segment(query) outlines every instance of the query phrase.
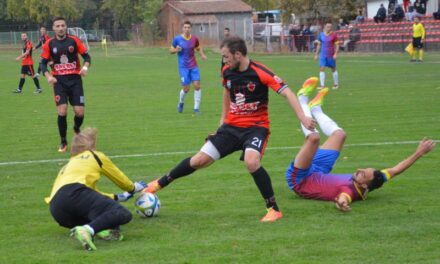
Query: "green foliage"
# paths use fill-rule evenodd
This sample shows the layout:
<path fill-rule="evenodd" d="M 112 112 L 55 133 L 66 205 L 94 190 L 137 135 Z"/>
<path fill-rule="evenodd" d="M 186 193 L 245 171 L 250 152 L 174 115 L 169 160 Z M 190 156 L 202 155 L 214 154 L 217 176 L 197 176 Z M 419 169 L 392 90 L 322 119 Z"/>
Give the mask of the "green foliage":
<path fill-rule="evenodd" d="M 57 225 L 42 198 L 49 194 L 55 176 L 69 155 L 55 152 L 59 143 L 52 89 L 44 79 L 39 78 L 45 92 L 33 95 L 33 81 L 27 77 L 23 94 L 16 95 L 11 93 L 18 83 L 20 65 L 13 60 L 21 50 L 19 46 L 0 52 L 0 82 L 2 89 L 0 119 L 0 163 L 18 161 L 41 160 L 36 163 L 1 165 L 0 234 L 0 263 L 220 263 L 437 263 L 440 259 L 438 193 L 440 148 L 426 156 L 406 172 L 369 195 L 367 201 L 353 203 L 353 212 L 345 214 L 338 212 L 332 203 L 302 199 L 291 192 L 285 182 L 285 170 L 304 140 L 297 118 L 282 97 L 270 90 L 271 136 L 262 162 L 270 175 L 284 218 L 273 224 L 262 224 L 258 221 L 265 213 L 264 204 L 253 181 L 236 153 L 190 176 L 177 180 L 158 194 L 162 204 L 160 215 L 152 219 L 142 219 L 134 215 L 132 222 L 121 227 L 126 240 L 118 242 L 96 241 L 97 252 L 85 252 L 77 242 L 68 237 L 68 230 Z M 90 52 L 93 63 L 84 82 L 86 98 L 85 126 L 98 127 L 98 149 L 111 156 L 126 155 L 112 159 L 131 179 L 149 181 L 166 173 L 183 159 L 199 150 L 206 136 L 216 130 L 221 112 L 222 90 L 219 77 L 220 55 L 207 50 L 207 61 L 198 61 L 201 71 L 203 96 L 200 116 L 192 117 L 193 91 L 187 96 L 184 112 L 178 115 L 176 108 L 180 87 L 176 55 L 170 55 L 167 49 L 110 46 L 109 57 L 105 57 L 100 46 L 92 46 Z M 416 144 L 365 145 L 361 144 L 420 140 L 425 135 L 439 140 L 440 122 L 440 84 L 438 78 L 439 53 L 430 53 L 421 64 L 410 64 L 405 54 L 355 55 L 340 54 L 338 61 L 340 89 L 329 93 L 323 108 L 348 134 L 347 145 L 334 169 L 334 173 L 349 173 L 360 167 L 382 168 L 393 165 L 415 149 Z M 276 55 L 269 56 L 250 54 L 252 58 L 264 63 L 280 76 L 295 90 L 308 77 L 318 75 L 319 67 L 310 54 L 290 56 Z M 101 190 L 112 192 L 120 191 L 104 177 L 98 185 Z M 72 136 L 73 114 L 69 106 L 68 137 Z M 133 201 L 122 204 L 134 213 Z M 327 84 L 331 85 L 331 73 L 327 70 Z"/>
<path fill-rule="evenodd" d="M 268 10 L 277 9 L 280 1 L 278 0 L 242 0 L 251 6 L 257 11 L 264 11 Z"/>

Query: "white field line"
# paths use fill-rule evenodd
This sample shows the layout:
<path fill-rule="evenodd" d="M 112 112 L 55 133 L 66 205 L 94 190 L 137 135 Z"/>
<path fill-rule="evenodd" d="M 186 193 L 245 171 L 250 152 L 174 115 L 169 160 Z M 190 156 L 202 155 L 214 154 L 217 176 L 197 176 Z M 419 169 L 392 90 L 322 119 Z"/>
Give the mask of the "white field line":
<path fill-rule="evenodd" d="M 168 156 L 172 156 L 184 154 L 195 154 L 198 150 L 194 150 L 190 151 L 166 152 L 148 153 L 136 154 L 116 155 L 108 156 L 113 159 L 122 158 L 132 158 L 145 157 Z M 344 147 L 353 147 L 374 146 L 392 145 L 411 144 L 418 144 L 420 141 L 395 141 L 393 142 L 381 142 L 363 143 L 345 144 Z M 0 166 L 6 166 L 28 164 L 35 164 L 50 163 L 61 162 L 65 162 L 69 159 L 49 159 L 47 160 L 36 160 L 18 161 L 14 161 L 0 162 Z M 270 147 L 265 150 L 283 150 L 298 149 L 302 146 L 287 146 L 285 147 Z M 435 140 L 435 142 L 440 142 L 440 140 Z"/>

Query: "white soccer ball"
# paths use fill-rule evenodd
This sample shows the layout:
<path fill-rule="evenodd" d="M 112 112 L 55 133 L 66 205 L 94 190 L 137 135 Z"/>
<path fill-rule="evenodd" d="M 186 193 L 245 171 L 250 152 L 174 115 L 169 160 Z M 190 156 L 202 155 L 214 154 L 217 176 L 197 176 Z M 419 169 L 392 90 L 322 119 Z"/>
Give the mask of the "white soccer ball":
<path fill-rule="evenodd" d="M 136 199 L 135 204 L 135 210 L 138 215 L 144 218 L 156 216 L 159 213 L 160 209 L 160 201 L 156 194 L 149 193 L 145 192 L 144 192 Z"/>

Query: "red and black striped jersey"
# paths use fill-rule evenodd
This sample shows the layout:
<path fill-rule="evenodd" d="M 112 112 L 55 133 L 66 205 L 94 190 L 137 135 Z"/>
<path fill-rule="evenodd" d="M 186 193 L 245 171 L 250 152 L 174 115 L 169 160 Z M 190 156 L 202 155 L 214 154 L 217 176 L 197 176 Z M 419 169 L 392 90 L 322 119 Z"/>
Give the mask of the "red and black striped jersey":
<path fill-rule="evenodd" d="M 31 41 L 30 40 L 26 40 L 23 47 L 22 54 L 27 53 L 25 52 L 29 51 L 29 54 L 25 56 L 22 60 L 22 65 L 33 65 L 33 61 L 32 56 L 33 45 Z"/>
<path fill-rule="evenodd" d="M 64 75 L 79 74 L 81 66 L 78 54 L 82 55 L 87 53 L 87 49 L 83 43 L 76 36 L 70 35 L 66 35 L 65 39 L 50 38 L 43 46 L 43 51 L 41 55 L 43 59 L 51 60 L 53 62 L 52 69 L 52 75 Z"/>
<path fill-rule="evenodd" d="M 247 69 L 242 72 L 235 70 L 231 70 L 227 64 L 222 68 L 223 86 L 229 91 L 230 99 L 230 107 L 224 122 L 230 125 L 240 127 L 248 127 L 257 126 L 269 128 L 268 103 L 268 87 L 280 94 L 287 86 L 283 81 L 264 65 L 260 63 L 251 60 Z"/>

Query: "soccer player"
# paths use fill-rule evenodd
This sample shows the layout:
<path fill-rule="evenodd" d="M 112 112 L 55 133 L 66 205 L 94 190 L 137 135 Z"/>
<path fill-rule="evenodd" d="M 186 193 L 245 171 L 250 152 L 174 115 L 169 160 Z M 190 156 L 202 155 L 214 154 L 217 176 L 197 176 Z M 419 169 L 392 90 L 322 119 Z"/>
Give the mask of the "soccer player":
<path fill-rule="evenodd" d="M 45 26 L 41 26 L 40 29 L 40 33 L 41 35 L 39 39 L 39 42 L 35 48 L 35 50 L 41 47 L 45 44 L 45 42 L 49 40 L 50 38 L 47 33 L 46 27 Z M 40 56 L 40 60 L 37 72 L 39 75 L 41 72 L 41 58 Z"/>
<path fill-rule="evenodd" d="M 359 169 L 352 174 L 332 174 L 331 171 L 343 147 L 346 135 L 342 128 L 339 127 L 336 122 L 324 113 L 321 107 L 325 96 L 329 90 L 328 88 L 322 89 L 312 101 L 308 102 L 309 97 L 317 85 L 318 78 L 311 78 L 304 83 L 303 88 L 298 91 L 298 99 L 306 116 L 313 116 L 319 125 L 322 131 L 329 138 L 320 146 L 320 136 L 317 130 L 312 131 L 302 128 L 306 137 L 305 142 L 295 158 L 289 166 L 286 172 L 286 178 L 289 188 L 303 198 L 330 201 L 334 201 L 337 208 L 342 211 L 351 211 L 350 203 L 359 200 L 365 200 L 367 197 L 367 193 L 379 188 L 386 182 L 405 171 L 421 157 L 432 150 L 436 144 L 433 140 L 423 139 L 414 153 L 393 167 L 380 170 L 371 168 Z"/>
<path fill-rule="evenodd" d="M 32 77 L 35 85 L 36 89 L 34 93 L 40 93 L 43 91 L 42 90 L 39 83 L 38 76 L 34 71 L 33 64 L 32 53 L 33 47 L 32 43 L 28 38 L 27 33 L 23 32 L 21 35 L 21 39 L 23 40 L 24 44 L 22 51 L 22 54 L 16 58 L 16 61 L 22 61 L 21 71 L 19 85 L 17 89 L 12 92 L 17 93 L 22 93 L 22 89 L 25 82 L 25 76 L 27 75 Z"/>
<path fill-rule="evenodd" d="M 420 18 L 416 16 L 415 18 L 414 16 L 413 31 L 413 38 L 412 43 L 414 48 L 414 52 L 412 54 L 411 62 L 422 62 L 423 60 L 424 51 L 423 48 L 423 44 L 425 40 L 425 29 L 422 23 L 420 23 Z M 418 59 L 416 59 L 417 57 L 417 52 L 418 54 Z"/>
<path fill-rule="evenodd" d="M 67 106 L 68 102 L 73 106 L 73 110 L 75 114 L 73 128 L 75 133 L 79 133 L 84 117 L 84 94 L 81 76 L 86 76 L 90 65 L 91 59 L 84 44 L 75 36 L 66 34 L 67 28 L 65 18 L 58 17 L 53 20 L 53 29 L 55 32 L 55 37 L 50 39 L 43 45 L 42 60 L 41 64 L 43 73 L 47 79 L 49 84 L 54 87 L 55 101 L 58 112 L 58 128 L 61 139 L 61 143 L 58 152 L 67 152 Z M 81 69 L 78 53 L 84 58 L 84 65 Z M 49 73 L 47 66 L 50 60 L 53 64 L 51 65 L 52 73 Z"/>
<path fill-rule="evenodd" d="M 54 219 L 59 225 L 67 228 L 71 228 L 71 235 L 78 239 L 79 241 L 86 250 L 97 250 L 93 240 L 95 235 L 99 238 L 106 240 L 122 240 L 123 236 L 118 227 L 131 221 L 132 217 L 131 213 L 117 202 L 124 202 L 131 198 L 135 192 L 139 192 L 147 186 L 143 181 L 133 183 L 123 172 L 119 170 L 105 154 L 96 150 L 96 129 L 88 128 L 81 132 L 75 135 L 72 142 L 71 157 L 69 161 L 60 171 L 53 185 L 51 195 L 44 200 L 50 205 L 50 211 Z M 126 192 L 119 194 L 112 194 L 101 192 L 97 189 L 96 185 L 102 174 L 108 178 L 116 185 Z"/>
<path fill-rule="evenodd" d="M 336 67 L 336 60 L 339 48 L 339 45 L 336 33 L 332 31 L 332 23 L 326 23 L 323 32 L 320 33 L 317 39 L 317 45 L 316 52 L 314 57 L 317 61 L 319 53 L 320 75 L 320 89 L 325 88 L 325 67 L 331 68 L 333 75 L 333 80 L 334 82 L 333 89 L 338 89 L 339 85 L 338 74 Z"/>
<path fill-rule="evenodd" d="M 182 88 L 180 92 L 178 107 L 178 113 L 182 113 L 184 105 L 184 99 L 190 88 L 190 84 L 193 83 L 194 89 L 194 114 L 200 114 L 201 91 L 200 80 L 200 74 L 194 52 L 194 50 L 197 50 L 204 61 L 207 58 L 200 45 L 197 37 L 191 34 L 192 26 L 191 21 L 185 21 L 182 29 L 183 33 L 174 38 L 170 50 L 171 55 L 177 53 L 178 59 L 178 64 L 180 77 Z"/>
<path fill-rule="evenodd" d="M 223 33 L 223 35 L 224 39 L 225 39 L 231 36 L 230 33 L 230 29 L 227 27 L 225 27 Z M 221 66 L 220 70 L 221 72 L 223 68 L 225 64 L 225 62 L 223 56 L 222 57 L 221 62 Z"/>
<path fill-rule="evenodd" d="M 149 183 L 145 191 L 153 193 L 165 187 L 176 179 L 191 174 L 197 170 L 207 167 L 216 161 L 236 151 L 242 151 L 241 159 L 252 176 L 261 194 L 265 201 L 268 212 L 260 221 L 265 222 L 272 222 L 283 217 L 277 204 L 269 175 L 265 169 L 261 166 L 261 162 L 269 135 L 268 98 L 269 88 L 286 98 L 289 104 L 303 124 L 309 129 L 314 129 L 315 125 L 314 121 L 303 114 L 296 97 L 282 80 L 263 64 L 250 60 L 247 56 L 247 48 L 243 39 L 234 36 L 224 40 L 221 45 L 221 51 L 226 63 L 222 73 L 224 88 L 223 109 L 219 127 L 216 133 L 208 136 L 207 140 L 199 152 L 193 156 L 185 159 L 168 173 L 159 179 Z"/>

